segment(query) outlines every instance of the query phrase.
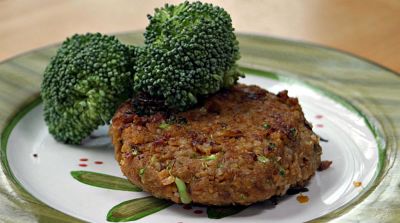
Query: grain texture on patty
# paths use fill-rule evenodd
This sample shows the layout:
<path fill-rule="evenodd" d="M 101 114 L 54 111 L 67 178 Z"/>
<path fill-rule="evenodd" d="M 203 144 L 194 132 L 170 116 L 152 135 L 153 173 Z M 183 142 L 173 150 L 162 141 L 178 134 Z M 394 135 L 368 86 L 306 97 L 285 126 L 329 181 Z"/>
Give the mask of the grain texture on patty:
<path fill-rule="evenodd" d="M 180 204 L 181 200 L 175 181 L 177 177 L 185 182 L 187 191 L 193 202 L 210 205 L 250 204 L 268 199 L 275 195 L 284 195 L 289 187 L 303 186 L 314 174 L 320 163 L 321 149 L 318 136 L 312 132 L 311 126 L 305 119 L 297 99 L 288 97 L 286 90 L 275 95 L 257 86 L 250 86 L 239 84 L 230 89 L 221 91 L 207 99 L 201 106 L 185 112 L 169 115 L 159 113 L 151 116 L 137 116 L 131 101 L 125 102 L 117 111 L 112 121 L 110 132 L 115 149 L 115 155 L 123 173 L 132 182 L 157 197 L 171 200 Z"/>

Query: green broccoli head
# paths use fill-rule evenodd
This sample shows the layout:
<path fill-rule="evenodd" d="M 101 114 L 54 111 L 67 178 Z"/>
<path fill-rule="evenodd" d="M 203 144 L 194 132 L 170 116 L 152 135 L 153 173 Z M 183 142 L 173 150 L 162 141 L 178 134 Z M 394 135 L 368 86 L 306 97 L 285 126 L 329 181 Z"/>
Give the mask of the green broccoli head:
<path fill-rule="evenodd" d="M 233 86 L 242 74 L 238 71 L 235 63 L 240 58 L 238 44 L 231 21 L 230 15 L 222 8 L 199 2 L 190 3 L 186 2 L 177 5 L 167 5 L 163 8 L 155 10 L 155 14 L 148 17 L 150 21 L 145 33 L 145 46 L 141 51 L 135 68 L 134 87 L 135 92 L 143 92 L 153 98 L 163 99 L 166 107 L 181 111 L 194 105 L 201 96 L 214 93 L 222 88 Z"/>
<path fill-rule="evenodd" d="M 132 95 L 132 90 L 131 79 L 133 78 L 131 70 L 132 64 L 136 55 L 136 49 L 132 47 L 128 47 L 122 44 L 114 37 L 98 34 L 100 33 L 83 35 L 75 35 L 63 42 L 55 57 L 53 57 L 44 72 L 44 78 L 41 87 L 41 94 L 44 106 L 44 119 L 48 126 L 50 133 L 58 140 L 67 143 L 78 144 L 99 126 L 107 123 L 112 117 L 118 105 Z"/>

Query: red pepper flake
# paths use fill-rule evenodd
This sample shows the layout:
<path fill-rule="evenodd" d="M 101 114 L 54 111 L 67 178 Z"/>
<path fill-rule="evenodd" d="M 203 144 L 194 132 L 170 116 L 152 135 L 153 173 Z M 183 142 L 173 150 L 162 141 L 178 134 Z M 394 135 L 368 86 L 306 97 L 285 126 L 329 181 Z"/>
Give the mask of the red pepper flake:
<path fill-rule="evenodd" d="M 316 127 L 321 128 L 325 127 L 324 126 L 323 124 L 316 124 Z"/>
<path fill-rule="evenodd" d="M 187 210 L 191 210 L 192 208 L 192 206 L 187 204 L 185 204 L 184 206 L 183 204 L 183 209 Z"/>
<path fill-rule="evenodd" d="M 129 158 L 133 155 L 132 152 L 126 152 L 123 154 L 124 158 Z"/>
<path fill-rule="evenodd" d="M 362 182 L 358 181 L 354 181 L 353 184 L 355 187 L 358 187 L 362 186 Z"/>
<path fill-rule="evenodd" d="M 82 158 L 79 160 L 84 162 L 89 160 L 86 158 Z"/>
<path fill-rule="evenodd" d="M 204 212 L 201 210 L 195 210 L 194 213 L 197 214 L 202 214 Z"/>
<path fill-rule="evenodd" d="M 101 161 L 95 161 L 94 163 L 100 165 L 104 163 Z"/>
<path fill-rule="evenodd" d="M 302 204 L 305 204 L 309 202 L 309 197 L 305 195 L 301 194 L 300 195 L 296 197 L 297 201 Z"/>
<path fill-rule="evenodd" d="M 317 115 L 314 117 L 317 119 L 322 119 L 323 117 L 323 115 L 319 115 L 321 114 Z"/>
<path fill-rule="evenodd" d="M 162 138 L 157 139 L 153 142 L 153 146 L 157 147 L 162 146 L 166 144 L 166 141 L 164 137 L 160 137 Z"/>
<path fill-rule="evenodd" d="M 87 167 L 87 164 L 82 163 L 78 165 L 81 167 Z"/>

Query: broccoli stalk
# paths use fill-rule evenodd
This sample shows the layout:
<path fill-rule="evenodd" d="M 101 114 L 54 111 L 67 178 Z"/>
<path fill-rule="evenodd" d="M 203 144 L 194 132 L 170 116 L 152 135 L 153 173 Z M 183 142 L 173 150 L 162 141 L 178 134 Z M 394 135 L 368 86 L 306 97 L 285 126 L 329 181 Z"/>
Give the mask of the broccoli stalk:
<path fill-rule="evenodd" d="M 56 55 L 51 60 L 44 73 L 44 78 L 41 87 L 41 94 L 44 105 L 44 119 L 48 126 L 50 133 L 54 136 L 56 140 L 67 143 L 78 144 L 99 126 L 108 123 L 112 117 L 117 107 L 123 101 L 132 96 L 132 65 L 136 56 L 135 49 L 122 44 L 114 37 L 98 34 L 100 33 L 83 35 L 75 35 L 63 42 Z"/>
<path fill-rule="evenodd" d="M 163 106 L 171 110 L 181 111 L 190 108 L 198 102 L 199 97 L 215 93 L 221 89 L 229 87 L 236 83 L 241 74 L 237 69 L 236 62 L 240 58 L 238 44 L 232 25 L 230 16 L 224 9 L 209 4 L 198 2 L 190 3 L 186 1 L 176 6 L 167 4 L 162 8 L 156 10 L 153 16 L 148 16 L 150 23 L 146 29 L 145 35 L 145 47 L 141 49 L 135 67 L 134 84 L 134 91 L 143 95 L 163 101 Z M 145 111 L 147 106 L 141 106 Z M 155 110 L 152 106 L 151 112 Z"/>

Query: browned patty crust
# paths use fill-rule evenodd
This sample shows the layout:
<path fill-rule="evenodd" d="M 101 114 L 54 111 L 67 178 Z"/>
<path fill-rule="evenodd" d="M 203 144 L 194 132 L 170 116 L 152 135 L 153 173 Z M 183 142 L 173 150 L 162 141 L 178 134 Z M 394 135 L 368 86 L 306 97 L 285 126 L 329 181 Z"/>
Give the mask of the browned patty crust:
<path fill-rule="evenodd" d="M 171 200 L 180 204 L 180 197 L 174 180 L 176 176 L 186 183 L 187 190 L 194 202 L 211 205 L 249 204 L 267 199 L 275 195 L 284 195 L 289 187 L 304 185 L 314 174 L 320 163 L 321 149 L 318 136 L 312 132 L 311 126 L 306 120 L 297 99 L 288 97 L 286 90 L 275 95 L 257 86 L 250 86 L 239 84 L 230 89 L 221 91 L 211 97 L 201 106 L 169 117 L 160 113 L 150 116 L 141 116 L 136 115 L 131 101 L 127 101 L 119 108 L 112 121 L 110 132 L 115 149 L 115 155 L 123 173 L 132 182 L 157 197 Z"/>

